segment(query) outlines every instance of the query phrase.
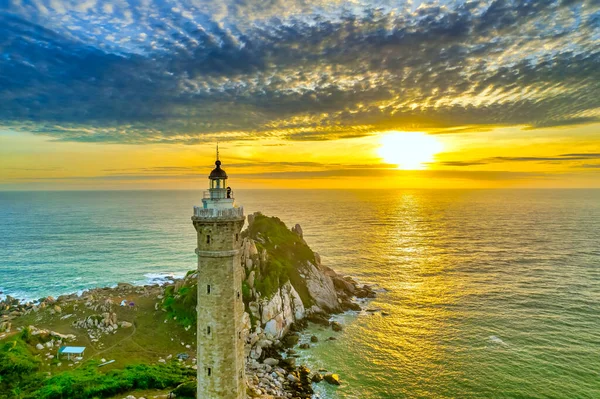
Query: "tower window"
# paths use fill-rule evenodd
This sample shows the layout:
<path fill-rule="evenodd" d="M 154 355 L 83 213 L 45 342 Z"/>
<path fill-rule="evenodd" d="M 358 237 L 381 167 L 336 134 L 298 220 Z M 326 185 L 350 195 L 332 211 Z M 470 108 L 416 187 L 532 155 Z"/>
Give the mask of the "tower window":
<path fill-rule="evenodd" d="M 211 239 L 210 235 L 207 235 L 206 238 L 206 243 L 209 244 L 210 244 L 211 240 Z"/>
<path fill-rule="evenodd" d="M 211 333 L 211 327 L 209 326 L 207 326 L 207 334 L 210 335 Z"/>
<path fill-rule="evenodd" d="M 210 294 L 211 292 L 211 285 L 207 285 L 207 294 Z"/>
<path fill-rule="evenodd" d="M 241 339 L 242 338 L 241 331 L 239 331 L 238 334 L 239 339 Z"/>
<path fill-rule="evenodd" d="M 240 293 L 238 290 L 237 295 L 238 300 L 240 297 Z"/>
<path fill-rule="evenodd" d="M 239 240 L 239 234 L 236 234 L 235 237 L 235 241 L 238 242 Z"/>
<path fill-rule="evenodd" d="M 211 370 L 212 372 L 211 368 L 207 368 L 207 375 L 210 376 L 211 376 Z"/>

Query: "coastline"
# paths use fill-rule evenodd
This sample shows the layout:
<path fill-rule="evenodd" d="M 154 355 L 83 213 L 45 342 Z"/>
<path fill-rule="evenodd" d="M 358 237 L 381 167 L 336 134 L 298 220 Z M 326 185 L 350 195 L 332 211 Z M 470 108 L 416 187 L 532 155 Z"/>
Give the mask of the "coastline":
<path fill-rule="evenodd" d="M 313 383 L 322 381 L 326 374 L 324 370 L 309 370 L 305 364 L 296 364 L 295 359 L 302 358 L 297 354 L 307 351 L 307 347 L 300 349 L 305 340 L 295 339 L 305 335 L 309 324 L 332 327 L 332 312 L 316 315 L 312 315 L 297 323 L 279 340 L 274 341 L 272 346 L 263 348 L 265 353 L 260 362 L 249 358 L 247 365 L 247 380 L 256 397 L 262 397 L 268 393 L 270 385 L 277 387 L 288 397 L 314 398 Z M 22 317 L 48 313 L 56 318 L 65 318 L 65 309 L 69 307 L 87 307 L 101 311 L 107 297 L 114 298 L 143 296 L 153 300 L 164 298 L 166 288 L 182 283 L 186 278 L 175 278 L 172 273 L 160 274 L 160 283 L 150 284 L 135 284 L 121 282 L 110 286 L 87 289 L 54 297 L 50 296 L 33 301 L 23 301 L 4 294 L 0 304 L 3 309 L 2 322 L 10 322 L 13 326 L 9 332 L 0 332 L 0 341 L 10 337 L 27 327 L 18 321 Z M 52 331 L 42 323 L 33 327 L 37 331 L 48 331 L 50 335 L 63 336 L 71 336 L 69 340 L 75 339 L 69 331 L 59 332 Z M 90 335 L 91 342 L 101 343 L 104 330 Z M 129 324 L 135 324 L 134 320 L 117 322 L 121 330 L 127 329 Z M 191 362 L 183 367 L 194 367 L 194 357 L 190 356 Z M 348 310 L 343 313 L 353 314 L 357 310 Z M 359 300 L 363 306 L 370 300 Z M 79 320 L 79 327 L 89 328 L 88 324 L 83 326 Z M 190 342 L 190 349 L 195 349 L 195 345 Z M 335 365 L 330 365 L 327 369 L 335 369 Z M 151 310 L 140 310 L 140 312 L 151 312 Z M 162 310 L 155 307 L 154 312 Z M 189 350 L 191 356 L 195 351 Z M 331 334 L 337 334 L 332 329 Z"/>
<path fill-rule="evenodd" d="M 342 332 L 345 326 L 332 319 L 333 315 L 348 311 L 362 311 L 361 302 L 376 295 L 374 289 L 321 264 L 321 257 L 310 249 L 303 237 L 302 228 L 297 224 L 290 230 L 280 219 L 256 213 L 248 216 L 248 228 L 243 232 L 240 250 L 242 273 L 242 297 L 245 309 L 240 336 L 245 342 L 246 384 L 250 397 L 283 397 L 307 399 L 313 397 L 313 384 L 323 382 L 341 386 L 339 375 L 325 370 L 313 370 L 296 362 L 301 356 L 298 352 L 307 350 L 319 340 L 316 336 L 310 337 L 310 342 L 300 342 L 301 334 L 311 322 L 330 330 L 334 334 Z M 0 304 L 3 322 L 0 326 L 0 340 L 19 330 L 21 336 L 39 335 L 44 337 L 32 350 L 51 375 L 89 364 L 88 360 L 111 353 L 120 359 L 99 358 L 103 365 L 109 360 L 107 368 L 127 367 L 135 362 L 157 366 L 178 360 L 177 367 L 196 369 L 196 313 L 198 286 L 197 269 L 184 273 L 145 273 L 146 280 L 81 290 L 55 298 L 51 296 L 34 300 L 21 300 L 8 296 Z M 80 357 L 65 368 L 49 350 L 66 343 L 90 347 L 90 357 Z M 116 349 L 132 345 L 136 346 L 126 351 Z M 327 339 L 336 341 L 335 335 Z"/>

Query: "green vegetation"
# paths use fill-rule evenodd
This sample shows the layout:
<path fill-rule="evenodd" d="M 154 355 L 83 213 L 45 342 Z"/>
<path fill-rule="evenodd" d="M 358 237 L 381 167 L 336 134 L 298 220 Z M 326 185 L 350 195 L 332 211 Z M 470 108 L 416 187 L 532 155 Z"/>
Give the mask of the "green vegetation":
<path fill-rule="evenodd" d="M 38 386 L 41 376 L 38 371 L 40 362 L 30 351 L 27 344 L 20 336 L 15 339 L 7 342 L 3 342 L 0 348 L 0 398 L 21 398 L 24 392 L 30 391 L 34 387 Z M 29 331 L 25 329 L 23 334 L 25 338 L 29 338 Z"/>
<path fill-rule="evenodd" d="M 162 304 L 164 309 L 168 312 L 169 316 L 177 320 L 179 324 L 186 326 L 196 326 L 197 284 L 195 279 L 186 279 L 184 285 L 176 290 L 174 286 L 167 287 L 165 291 L 165 297 Z"/>
<path fill-rule="evenodd" d="M 315 263 L 315 255 L 303 239 L 291 230 L 277 217 L 268 217 L 261 214 L 256 214 L 253 222 L 243 234 L 255 241 L 259 254 L 264 248 L 268 255 L 268 262 L 261 264 L 260 275 L 256 277 L 255 288 L 264 296 L 270 297 L 284 284 L 289 280 L 299 294 L 305 306 L 311 306 L 311 299 L 305 282 L 298 271 L 305 267 L 307 262 Z"/>
<path fill-rule="evenodd" d="M 26 398 L 51 399 L 74 398 L 82 399 L 101 398 L 131 391 L 135 389 L 149 389 L 154 388 L 163 389 L 176 386 L 196 376 L 195 370 L 182 368 L 174 363 L 163 365 L 133 365 L 121 370 L 113 370 L 105 374 L 100 373 L 96 364 L 90 363 L 84 368 L 62 373 L 45 381 L 42 387 Z"/>
<path fill-rule="evenodd" d="M 192 398 L 190 399 L 196 398 L 197 390 L 197 382 L 195 381 L 191 381 L 184 383 L 177 387 L 173 392 L 176 396 L 178 398 L 185 398 L 183 399 Z"/>
<path fill-rule="evenodd" d="M 192 380 L 195 375 L 195 370 L 182 367 L 175 362 L 169 364 L 149 365 L 133 365 L 103 373 L 97 367 L 98 363 L 93 361 L 88 362 L 84 367 L 63 372 L 48 379 L 45 373 L 40 372 L 40 362 L 32 352 L 26 340 L 32 336 L 25 329 L 20 335 L 0 346 L 0 398 L 50 399 L 76 398 L 81 399 L 110 397 L 116 394 L 128 392 L 135 389 L 158 389 L 173 388 L 182 383 Z"/>

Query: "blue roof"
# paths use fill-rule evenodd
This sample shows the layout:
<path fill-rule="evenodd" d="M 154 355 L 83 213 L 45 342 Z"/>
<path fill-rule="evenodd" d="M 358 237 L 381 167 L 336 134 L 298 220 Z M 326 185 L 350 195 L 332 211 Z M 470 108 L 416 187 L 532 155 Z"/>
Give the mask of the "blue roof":
<path fill-rule="evenodd" d="M 77 347 L 68 346 L 60 348 L 59 353 L 64 354 L 79 354 L 83 353 L 86 348 L 87 347 Z"/>

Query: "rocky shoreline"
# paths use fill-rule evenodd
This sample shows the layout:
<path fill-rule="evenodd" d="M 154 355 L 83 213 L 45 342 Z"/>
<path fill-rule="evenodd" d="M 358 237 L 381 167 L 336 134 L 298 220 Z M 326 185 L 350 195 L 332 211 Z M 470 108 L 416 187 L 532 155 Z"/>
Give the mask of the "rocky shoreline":
<path fill-rule="evenodd" d="M 336 374 L 320 370 L 312 371 L 305 365 L 296 365 L 297 349 L 308 349 L 319 339 L 315 336 L 311 337 L 311 342 L 298 345 L 301 331 L 307 327 L 309 322 L 330 328 L 332 332 L 341 332 L 344 326 L 330 320 L 332 315 L 347 311 L 362 311 L 359 301 L 375 297 L 374 290 L 321 264 L 320 256 L 310 250 L 303 237 L 302 228 L 298 225 L 289 230 L 276 218 L 268 218 L 260 214 L 248 216 L 249 227 L 242 243 L 242 265 L 244 269 L 244 302 L 246 306 L 244 317 L 247 362 L 246 375 L 249 397 L 276 398 L 311 398 L 313 394 L 312 384 L 322 382 L 337 385 L 342 383 Z M 120 282 L 116 287 L 90 289 L 78 294 L 61 295 L 57 298 L 49 297 L 26 302 L 7 296 L 0 303 L 0 340 L 27 327 L 36 334 L 44 336 L 43 343 L 37 350 L 49 360 L 52 348 L 77 339 L 89 342 L 99 351 L 104 351 L 106 340 L 124 331 L 135 332 L 135 320 L 129 316 L 146 316 L 138 312 L 147 312 L 149 317 L 164 317 L 164 323 L 174 323 L 189 336 L 195 334 L 192 323 L 185 318 L 195 314 L 195 307 L 189 308 L 190 297 L 196 290 L 196 274 L 194 270 L 182 279 L 175 279 L 164 284 L 136 286 Z M 195 343 L 180 342 L 185 353 L 161 356 L 156 362 L 177 361 L 182 367 L 195 368 Z M 78 334 L 57 333 L 42 325 L 23 325 L 21 318 L 67 327 Z M 283 282 L 273 287 L 265 283 L 272 279 L 274 264 L 286 264 L 285 277 L 277 277 Z M 137 310 L 136 301 L 148 303 L 144 309 Z M 119 318 L 118 314 L 125 315 L 128 320 Z"/>
<path fill-rule="evenodd" d="M 360 305 L 353 301 L 350 295 L 359 293 L 358 298 L 371 298 L 375 295 L 370 287 L 360 286 L 349 278 L 342 277 L 336 274 L 334 281 L 344 280 L 335 284 L 336 290 L 341 297 L 339 310 L 331 313 L 324 311 L 308 312 L 303 318 L 294 321 L 280 338 L 274 339 L 259 328 L 248 334 L 247 343 L 248 360 L 246 373 L 249 397 L 311 398 L 313 394 L 312 383 L 326 382 L 335 385 L 341 385 L 339 377 L 334 373 L 323 373 L 323 371 L 312 371 L 305 365 L 296 365 L 297 352 L 293 348 L 299 341 L 299 333 L 307 327 L 309 322 L 330 327 L 332 332 L 339 332 L 343 328 L 339 323 L 328 320 L 332 314 L 347 310 L 361 310 Z M 182 284 L 182 279 L 161 285 L 134 286 L 126 283 L 120 283 L 116 288 L 99 288 L 87 290 L 80 294 L 61 295 L 57 299 L 50 296 L 35 302 L 23 302 L 9 296 L 0 302 L 0 339 L 12 332 L 12 323 L 21 316 L 45 311 L 64 320 L 73 318 L 72 325 L 86 333 L 92 342 L 101 341 L 101 335 L 111 334 L 118 329 L 132 328 L 130 322 L 117 320 L 116 313 L 112 312 L 114 303 L 105 297 L 130 297 L 135 294 L 154 297 L 158 300 L 154 310 L 160 311 L 159 302 L 168 287 Z M 49 338 L 45 345 L 49 349 L 68 343 L 76 338 L 74 334 L 64 334 L 32 325 L 30 328 L 34 335 L 40 334 Z M 78 319 L 71 314 L 65 314 L 62 309 L 67 304 L 99 313 Z M 302 344 L 299 349 L 308 349 L 309 344 Z M 331 276 L 334 272 L 329 268 L 328 272 Z M 311 342 L 316 342 L 317 338 L 313 336 Z M 38 351 L 43 348 L 38 344 Z"/>

